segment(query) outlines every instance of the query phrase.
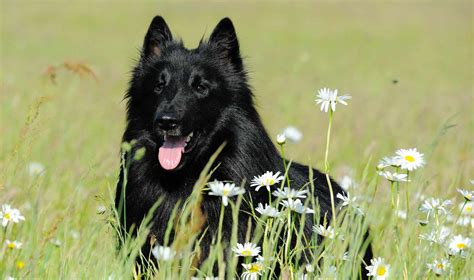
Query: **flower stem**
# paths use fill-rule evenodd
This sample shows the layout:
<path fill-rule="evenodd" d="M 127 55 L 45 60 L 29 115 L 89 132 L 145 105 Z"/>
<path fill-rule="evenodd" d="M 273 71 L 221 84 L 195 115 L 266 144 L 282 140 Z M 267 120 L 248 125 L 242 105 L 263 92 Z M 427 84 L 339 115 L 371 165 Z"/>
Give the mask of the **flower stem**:
<path fill-rule="evenodd" d="M 390 181 L 390 185 L 391 197 L 391 206 L 392 210 L 395 209 L 394 194 L 394 182 L 392 181 Z"/>
<path fill-rule="evenodd" d="M 409 204 L 410 206 L 409 199 L 409 174 L 410 176 L 408 169 L 407 172 L 407 178 L 406 195 L 406 208 L 407 218 L 409 214 Z"/>
<path fill-rule="evenodd" d="M 334 111 L 330 110 L 329 115 L 329 123 L 328 127 L 326 143 L 325 158 L 325 170 L 326 178 L 330 193 L 331 205 L 332 215 L 333 225 L 335 229 L 336 227 L 336 213 L 335 208 L 334 195 L 332 185 L 329 174 L 330 169 L 328 160 L 329 150 L 330 137 L 331 133 L 333 114 L 333 112 Z"/>
<path fill-rule="evenodd" d="M 285 184 L 285 180 L 288 187 L 288 188 L 290 187 L 290 183 L 289 176 L 287 170 L 287 166 L 285 158 L 285 153 L 284 144 L 280 144 L 281 151 L 283 163 L 284 169 L 285 178 L 283 183 L 282 185 L 284 188 Z"/>
<path fill-rule="evenodd" d="M 469 200 L 465 200 L 465 201 L 461 208 L 460 212 L 455 221 L 455 224 L 457 224 L 459 220 L 466 205 L 468 201 Z"/>
<path fill-rule="evenodd" d="M 285 259 L 286 265 L 288 265 L 290 264 L 289 257 L 289 249 L 291 241 L 291 214 L 292 214 L 291 210 L 288 209 L 287 229 L 287 238 L 285 246 Z"/>
<path fill-rule="evenodd" d="M 280 144 L 282 157 L 284 168 L 284 170 L 285 172 L 287 167 L 286 166 L 285 155 L 284 144 Z"/>
<path fill-rule="evenodd" d="M 400 182 L 396 182 L 396 190 L 397 194 L 396 205 L 396 209 L 397 211 L 401 208 L 399 207 L 400 201 Z"/>
<path fill-rule="evenodd" d="M 219 219 L 218 232 L 218 240 L 217 244 L 220 244 L 222 237 L 223 217 L 224 219 L 224 205 L 225 204 L 221 203 L 221 210 Z"/>
<path fill-rule="evenodd" d="M 265 251 L 264 253 L 263 250 L 267 251 L 266 250 L 267 247 L 268 249 L 268 244 L 269 230 L 272 226 L 272 222 L 273 220 L 274 219 L 270 218 L 266 220 L 265 225 L 264 237 L 263 241 L 262 252 L 262 256 L 266 257 Z"/>
<path fill-rule="evenodd" d="M 222 234 L 223 221 L 224 217 L 224 212 L 225 208 L 223 203 L 221 203 L 221 208 L 219 220 L 218 231 L 218 236 L 216 244 L 217 244 L 218 248 L 221 246 Z M 223 255 L 223 251 L 220 249 L 218 249 L 217 258 L 218 258 L 217 262 L 219 267 L 221 264 L 221 259 L 222 261 L 224 257 Z"/>

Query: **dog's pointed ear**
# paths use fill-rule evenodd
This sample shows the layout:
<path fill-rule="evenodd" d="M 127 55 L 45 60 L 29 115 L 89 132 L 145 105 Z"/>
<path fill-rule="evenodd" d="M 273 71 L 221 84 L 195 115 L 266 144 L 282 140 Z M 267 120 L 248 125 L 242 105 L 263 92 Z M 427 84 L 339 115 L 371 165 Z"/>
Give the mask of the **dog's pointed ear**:
<path fill-rule="evenodd" d="M 240 54 L 239 45 L 237 37 L 234 26 L 231 20 L 226 17 L 220 21 L 214 29 L 210 37 L 209 42 L 218 46 L 219 49 L 224 52 L 225 55 L 230 61 L 233 64 L 240 70 L 242 69 L 242 60 Z"/>
<path fill-rule="evenodd" d="M 146 58 L 152 56 L 160 56 L 163 48 L 165 44 L 173 40 L 171 32 L 169 28 L 164 19 L 160 16 L 155 16 L 152 21 L 149 27 L 146 35 L 144 41 L 142 53 L 142 57 Z"/>

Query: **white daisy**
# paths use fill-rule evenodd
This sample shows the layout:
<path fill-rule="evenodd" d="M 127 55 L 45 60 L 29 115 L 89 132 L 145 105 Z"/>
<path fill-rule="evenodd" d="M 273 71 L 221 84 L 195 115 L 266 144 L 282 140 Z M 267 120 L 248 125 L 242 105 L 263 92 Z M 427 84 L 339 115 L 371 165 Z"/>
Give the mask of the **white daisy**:
<path fill-rule="evenodd" d="M 62 244 L 61 240 L 57 239 L 54 239 L 50 241 L 51 243 L 57 247 L 60 247 Z"/>
<path fill-rule="evenodd" d="M 342 204 L 340 205 L 341 207 L 348 206 L 355 202 L 357 198 L 358 197 L 353 197 L 351 198 L 349 193 L 343 194 L 339 193 L 335 196 L 338 198 L 341 200 L 342 200 Z"/>
<path fill-rule="evenodd" d="M 24 262 L 19 260 L 20 261 L 16 261 L 15 265 L 16 269 L 20 270 L 24 268 L 25 264 Z"/>
<path fill-rule="evenodd" d="M 151 252 L 156 259 L 156 260 L 161 261 L 169 261 L 173 259 L 176 255 L 176 251 L 175 251 L 170 247 L 162 246 L 158 245 L 153 248 Z"/>
<path fill-rule="evenodd" d="M 1 208 L 0 215 L 0 219 L 2 222 L 2 226 L 5 227 L 7 226 L 9 222 L 17 223 L 21 220 L 25 220 L 24 216 L 22 216 L 19 210 L 14 208 L 11 208 L 11 206 L 7 204 L 3 204 Z"/>
<path fill-rule="evenodd" d="M 395 172 L 391 173 L 390 171 L 379 171 L 378 174 L 386 179 L 391 182 L 409 182 L 409 180 L 407 178 L 407 174 L 399 174 Z"/>
<path fill-rule="evenodd" d="M 438 276 L 440 276 L 447 272 L 449 272 L 451 268 L 451 265 L 448 260 L 443 258 L 444 259 L 438 260 L 434 260 L 433 263 L 426 264 L 428 265 L 426 266 Z"/>
<path fill-rule="evenodd" d="M 463 215 L 474 216 L 474 202 L 470 201 L 467 201 L 467 202 L 459 204 L 459 209 L 461 209 Z"/>
<path fill-rule="evenodd" d="M 274 175 L 272 171 L 268 171 L 263 174 L 263 175 L 259 176 L 255 176 L 254 178 L 251 182 L 251 186 L 256 187 L 256 191 L 257 191 L 262 187 L 266 187 L 269 192 L 270 190 L 270 186 L 274 186 L 273 185 L 278 183 L 284 179 L 284 177 L 280 176 L 280 172 L 276 172 Z"/>
<path fill-rule="evenodd" d="M 335 237 L 335 233 L 334 229 L 330 226 L 327 227 L 327 228 L 322 225 L 317 225 L 319 226 L 313 226 L 313 231 L 318 234 L 324 237 L 326 237 L 330 239 L 334 239 Z"/>
<path fill-rule="evenodd" d="M 248 257 L 253 256 L 258 256 L 261 250 L 261 248 L 255 244 L 254 244 L 250 242 L 247 242 L 244 244 L 237 243 L 236 247 L 232 248 L 232 252 L 233 250 L 236 254 L 236 256 Z"/>
<path fill-rule="evenodd" d="M 406 220 L 407 218 L 407 212 L 402 210 L 397 210 L 396 213 L 397 217 L 399 217 L 401 219 Z"/>
<path fill-rule="evenodd" d="M 278 134 L 277 137 L 277 144 L 282 145 L 284 145 L 286 141 L 286 136 L 283 134 Z"/>
<path fill-rule="evenodd" d="M 385 279 L 389 276 L 390 270 L 390 265 L 386 263 L 384 259 L 379 257 L 371 260 L 371 265 L 366 267 L 367 268 L 368 272 L 367 276 L 371 276 L 375 278 L 376 279 Z"/>
<path fill-rule="evenodd" d="M 96 208 L 96 213 L 99 214 L 105 214 L 105 213 L 107 210 L 106 206 L 104 205 L 98 205 Z"/>
<path fill-rule="evenodd" d="M 311 273 L 315 271 L 315 269 L 313 265 L 311 264 L 306 264 L 305 267 L 306 272 Z"/>
<path fill-rule="evenodd" d="M 208 194 L 214 196 L 221 196 L 222 198 L 223 205 L 226 206 L 228 205 L 228 197 L 230 197 L 245 193 L 245 190 L 239 187 L 236 187 L 234 183 L 224 183 L 220 181 L 215 180 L 215 181 L 208 183 L 209 186 L 211 190 Z"/>
<path fill-rule="evenodd" d="M 80 233 L 78 231 L 72 230 L 70 232 L 72 238 L 75 239 L 79 239 L 80 235 Z"/>
<path fill-rule="evenodd" d="M 411 148 L 413 149 L 399 149 L 396 153 L 398 160 L 400 160 L 400 167 L 403 169 L 410 171 L 414 170 L 421 167 L 425 164 L 425 162 L 423 158 L 423 154 L 418 152 L 416 148 Z"/>
<path fill-rule="evenodd" d="M 453 203 L 449 200 L 443 200 L 436 198 L 429 198 L 425 200 L 424 200 L 423 204 L 420 206 L 419 210 L 424 213 L 428 213 L 427 214 L 428 219 L 432 214 L 448 214 L 448 207 Z"/>
<path fill-rule="evenodd" d="M 466 227 L 471 226 L 472 229 L 474 229 L 474 218 L 472 218 L 468 216 L 464 216 L 459 218 L 456 224 Z"/>
<path fill-rule="evenodd" d="M 340 186 L 346 191 L 347 191 L 352 188 L 356 188 L 357 187 L 357 183 L 354 181 L 352 177 L 345 175 L 340 181 Z"/>
<path fill-rule="evenodd" d="M 464 200 L 471 201 L 472 201 L 472 200 L 474 196 L 474 191 L 472 191 L 461 189 L 458 188 L 457 191 L 466 199 Z"/>
<path fill-rule="evenodd" d="M 430 223 L 429 222 L 428 220 L 422 220 L 418 219 L 417 222 L 422 226 L 426 226 Z"/>
<path fill-rule="evenodd" d="M 280 213 L 277 208 L 274 207 L 270 205 L 266 204 L 263 207 L 262 203 L 258 203 L 258 207 L 255 208 L 255 210 L 264 216 L 274 217 L 278 217 L 280 214 Z"/>
<path fill-rule="evenodd" d="M 380 170 L 382 170 L 386 168 L 391 166 L 394 167 L 400 167 L 400 159 L 399 161 L 398 157 L 385 157 L 380 160 L 378 166 L 377 164 L 377 169 Z"/>
<path fill-rule="evenodd" d="M 471 246 L 471 239 L 466 237 L 466 238 L 460 235 L 455 235 L 451 240 L 449 244 L 449 253 L 452 255 L 461 255 L 459 256 L 464 257 L 466 256 L 466 252 Z"/>
<path fill-rule="evenodd" d="M 30 162 L 28 166 L 28 171 L 29 175 L 33 177 L 38 176 L 42 176 L 45 172 L 45 168 L 41 163 L 37 162 Z"/>
<path fill-rule="evenodd" d="M 286 139 L 290 140 L 291 142 L 296 143 L 300 141 L 303 137 L 303 133 L 293 126 L 287 126 L 283 131 L 283 135 L 285 135 Z"/>
<path fill-rule="evenodd" d="M 339 193 L 335 196 L 338 198 L 341 200 L 342 200 L 342 204 L 340 204 L 339 208 L 346 207 L 352 207 L 358 213 L 356 214 L 364 215 L 364 213 L 356 203 L 357 197 L 351 197 L 349 193 L 343 194 Z"/>
<path fill-rule="evenodd" d="M 309 275 L 306 273 L 296 273 L 296 275 L 295 279 L 298 280 L 308 280 L 309 278 L 308 279 Z"/>
<path fill-rule="evenodd" d="M 292 126 L 289 126 L 284 129 L 282 134 L 290 141 L 294 143 L 300 142 L 303 136 L 303 135 L 296 127 Z"/>
<path fill-rule="evenodd" d="M 330 107 L 333 112 L 336 111 L 336 104 L 339 103 L 344 104 L 342 105 L 347 105 L 346 99 L 347 100 L 351 98 L 351 96 L 347 95 L 341 96 L 337 96 L 338 94 L 338 89 L 332 90 L 328 88 L 323 88 L 319 90 L 318 89 L 318 94 L 315 101 L 318 103 L 316 104 L 321 104 L 321 111 L 328 112 L 329 108 Z"/>
<path fill-rule="evenodd" d="M 264 268 L 263 264 L 259 262 L 255 262 L 253 263 L 245 264 L 244 262 L 242 265 L 245 270 L 242 274 L 241 277 L 241 279 L 246 280 L 256 280 L 262 275 Z"/>
<path fill-rule="evenodd" d="M 280 198 L 286 198 L 286 199 L 290 198 L 294 199 L 295 198 L 304 198 L 308 197 L 306 195 L 308 192 L 308 190 L 298 190 L 286 187 L 284 187 L 283 190 L 279 189 L 275 190 L 272 194 L 277 197 Z"/>
<path fill-rule="evenodd" d="M 428 241 L 431 243 L 435 243 L 439 245 L 443 245 L 451 233 L 451 230 L 447 227 L 443 226 L 438 230 L 434 229 L 430 232 L 425 234 L 421 234 L 419 235 L 419 239 Z"/>
<path fill-rule="evenodd" d="M 301 201 L 300 199 L 293 200 L 292 198 L 288 198 L 287 200 L 284 200 L 280 202 L 280 204 L 289 209 L 298 213 L 303 214 L 314 214 L 314 210 L 308 207 L 305 207 Z"/>
<path fill-rule="evenodd" d="M 7 248 L 12 249 L 21 249 L 22 245 L 22 243 L 15 240 L 16 241 L 11 241 L 7 239 L 5 242 L 5 243 L 7 246 Z"/>
<path fill-rule="evenodd" d="M 344 252 L 341 258 L 343 261 L 351 261 L 351 258 L 349 256 L 349 252 L 345 251 L 347 252 Z"/>

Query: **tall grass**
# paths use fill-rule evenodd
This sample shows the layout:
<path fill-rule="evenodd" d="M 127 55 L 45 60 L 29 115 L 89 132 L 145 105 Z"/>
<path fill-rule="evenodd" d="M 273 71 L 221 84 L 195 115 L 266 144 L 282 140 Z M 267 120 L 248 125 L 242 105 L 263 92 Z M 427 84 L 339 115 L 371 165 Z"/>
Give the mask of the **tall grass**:
<path fill-rule="evenodd" d="M 365 247 L 359 234 L 369 225 L 375 256 L 384 258 L 391 266 L 390 277 L 396 279 L 439 279 L 426 265 L 445 257 L 453 270 L 440 278 L 470 279 L 473 274 L 472 247 L 466 257 L 447 255 L 445 245 L 457 234 L 472 238 L 472 208 L 455 189 L 459 187 L 473 190 L 469 180 L 472 176 L 472 79 L 470 62 L 472 54 L 471 4 L 463 1 L 447 3 L 309 3 L 250 4 L 222 3 L 134 4 L 133 9 L 127 3 L 99 4 L 103 9 L 92 9 L 85 3 L 32 3 L 2 2 L 2 34 L 0 116 L 0 204 L 9 204 L 20 210 L 25 220 L 0 229 L 0 278 L 12 277 L 24 279 L 121 279 L 140 275 L 133 265 L 135 256 L 154 259 L 154 256 L 139 256 L 139 250 L 147 233 L 147 225 L 142 225 L 138 239 L 125 238 L 125 246 L 117 252 L 116 214 L 112 208 L 120 156 L 118 149 L 124 114 L 121 94 L 126 87 L 126 75 L 149 20 L 157 13 L 161 13 L 187 42 L 198 41 L 205 26 L 213 26 L 222 16 L 230 16 L 236 24 L 243 52 L 250 70 L 260 112 L 272 136 L 289 122 L 304 131 L 302 143 L 285 145 L 285 155 L 324 170 L 325 132 L 327 127 L 312 100 L 315 87 L 339 84 L 354 96 L 353 103 L 338 114 L 332 131 L 330 157 L 331 175 L 340 180 L 346 174 L 353 180 L 348 190 L 365 214 L 363 221 L 355 208 L 336 209 L 347 216 L 336 223 L 345 240 L 327 240 L 318 245 L 275 247 L 275 240 L 285 236 L 288 223 L 263 219 L 256 213 L 249 214 L 258 223 L 254 234 L 247 239 L 259 244 L 267 262 L 274 253 L 277 260 L 265 264 L 264 278 L 268 278 L 276 266 L 291 266 L 281 275 L 288 278 L 307 271 L 301 248 L 307 248 L 314 255 L 312 276 L 329 276 L 336 265 L 337 280 L 356 273 L 358 260 L 355 247 Z M 218 264 L 220 274 L 235 275 L 238 257 L 220 248 L 232 248 L 238 240 L 232 239 L 230 243 L 212 245 L 209 262 L 199 271 L 191 269 L 193 256 L 197 249 L 184 242 L 182 250 L 187 258 L 176 258 L 151 269 L 159 278 L 178 272 L 180 277 L 211 275 L 212 262 Z M 381 157 L 400 147 L 416 147 L 426 155 L 427 166 L 408 175 L 412 182 L 393 186 L 394 204 L 391 203 L 390 183 L 378 175 L 376 168 Z M 429 220 L 418 209 L 428 197 L 453 200 L 448 214 L 431 215 Z M 70 73 L 61 61 L 70 61 L 71 57 L 90 62 L 100 83 L 96 83 L 84 68 L 85 79 Z M 58 71 L 55 86 L 38 78 L 49 63 Z M 420 235 L 445 233 L 445 226 L 452 232 L 441 244 L 420 239 Z M 30 175 L 28 169 L 31 162 L 40 162 L 45 168 L 43 173 Z M 23 242 L 22 249 L 10 250 L 5 244 L 6 239 Z M 231 203 L 233 219 L 245 200 L 238 198 Z M 341 253 L 347 249 L 350 261 L 341 260 Z M 307 206 L 318 209 L 316 201 L 309 201 Z M 223 269 L 222 255 L 229 259 Z M 406 220 L 400 211 L 408 210 Z"/>
<path fill-rule="evenodd" d="M 131 231 L 137 226 L 136 235 L 121 231 L 120 215 L 126 215 L 126 204 L 124 199 L 115 210 L 112 201 L 114 189 L 110 186 L 110 197 L 102 199 L 106 209 L 99 209 L 104 219 L 101 225 L 88 228 L 71 230 L 70 226 L 78 223 L 74 220 L 82 218 L 62 215 L 52 220 L 44 217 L 49 206 L 41 206 L 45 195 L 41 188 L 45 179 L 45 171 L 41 165 L 30 163 L 29 169 L 30 195 L 37 202 L 24 204 L 21 210 L 27 220 L 16 223 L 9 221 L 0 234 L 1 250 L 1 277 L 40 278 L 96 277 L 103 278 L 128 278 L 185 279 L 206 277 L 256 279 L 299 279 L 303 277 L 335 278 L 340 279 L 356 278 L 369 272 L 363 267 L 371 265 L 363 262 L 363 254 L 369 243 L 373 240 L 375 256 L 383 258 L 390 277 L 411 279 L 435 277 L 437 273 L 449 278 L 457 279 L 469 277 L 472 272 L 470 244 L 457 253 L 451 250 L 455 234 L 471 239 L 472 233 L 472 204 L 460 195 L 452 199 L 462 204 L 460 209 L 449 204 L 440 208 L 433 208 L 427 217 L 416 208 L 427 201 L 423 193 L 408 196 L 408 192 L 412 185 L 422 183 L 417 170 L 406 175 L 410 182 L 386 181 L 376 173 L 386 168 L 367 162 L 359 182 L 348 187 L 348 191 L 352 198 L 345 207 L 340 204 L 333 220 L 321 219 L 319 205 L 313 194 L 314 190 L 312 175 L 307 179 L 310 183 L 302 188 L 309 191 L 308 198 L 304 200 L 304 207 L 314 209 L 314 214 L 302 214 L 281 206 L 282 198 L 270 198 L 272 205 L 282 211 L 278 217 L 266 217 L 257 213 L 253 208 L 250 190 L 229 201 L 230 212 L 226 215 L 222 204 L 219 225 L 226 219 L 231 219 L 233 224 L 230 242 L 222 239 L 221 225 L 217 233 L 208 233 L 200 206 L 208 191 L 208 181 L 212 174 L 211 167 L 223 145 L 211 159 L 193 188 L 193 192 L 184 202 L 183 207 L 176 206 L 168 224 L 164 244 L 156 244 L 153 238 L 149 238 L 153 213 L 162 201 L 158 201 L 140 225 L 132 225 Z M 240 257 L 240 261 L 249 266 L 239 267 L 239 257 L 231 249 L 237 245 L 238 216 L 242 214 L 242 204 L 248 205 L 249 229 L 245 241 L 255 244 L 261 248 L 260 257 Z M 20 167 L 18 156 L 39 113 L 44 99 L 40 98 L 32 107 L 22 130 L 22 137 L 10 155 L 11 163 L 6 170 L 14 174 Z M 133 143 L 122 143 L 122 165 L 125 191 L 127 172 L 131 162 L 141 160 L 144 150 L 132 150 Z M 375 193 L 388 183 L 392 194 L 391 203 L 377 204 Z M 200 244 L 203 234 L 215 234 L 206 259 L 202 262 Z M 306 219 L 312 219 L 312 225 L 323 225 L 323 232 L 314 232 L 309 240 L 302 232 Z M 291 179 L 287 173 L 292 164 L 284 162 L 286 170 L 281 183 L 272 186 L 272 190 L 291 186 Z M 166 254 L 156 253 L 145 255 L 140 250 L 146 241 L 156 250 L 165 250 Z M 445 269 L 440 272 L 427 266 L 442 259 L 448 260 Z M 22 248 L 9 248 L 7 241 L 20 240 L 23 244 Z M 328 142 L 334 111 L 330 111 L 329 117 Z M 326 171 L 328 172 L 329 141 L 326 146 Z M 440 128 L 440 135 L 444 134 L 450 125 L 446 124 Z M 368 240 L 363 237 L 369 227 L 372 231 Z M 279 143 L 283 155 L 285 143 Z M 79 267 L 93 265 L 92 269 Z M 331 193 L 333 202 L 336 194 Z M 395 172 L 401 171 L 397 165 Z"/>

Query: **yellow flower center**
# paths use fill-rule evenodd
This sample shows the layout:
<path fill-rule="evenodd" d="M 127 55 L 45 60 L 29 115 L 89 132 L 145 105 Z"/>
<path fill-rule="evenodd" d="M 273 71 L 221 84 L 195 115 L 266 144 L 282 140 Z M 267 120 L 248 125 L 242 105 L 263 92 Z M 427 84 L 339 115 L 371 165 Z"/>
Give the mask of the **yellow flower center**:
<path fill-rule="evenodd" d="M 16 268 L 19 270 L 23 269 L 25 265 L 25 263 L 21 261 L 17 261 L 16 264 Z"/>
<path fill-rule="evenodd" d="M 378 267 L 378 268 L 376 272 L 378 276 L 382 276 L 385 275 L 386 271 L 386 270 L 385 266 L 382 266 Z"/>
<path fill-rule="evenodd" d="M 439 269 L 444 269 L 444 265 L 441 263 L 439 263 L 435 266 Z"/>
<path fill-rule="evenodd" d="M 273 178 L 269 178 L 267 179 L 266 180 L 266 185 L 271 185 L 275 184 L 275 180 Z"/>
<path fill-rule="evenodd" d="M 247 249 L 248 250 L 243 250 L 241 253 L 242 256 L 251 256 L 251 251 Z"/>
<path fill-rule="evenodd" d="M 467 205 L 464 210 L 467 212 L 472 212 L 473 208 L 472 209 L 472 205 Z"/>
<path fill-rule="evenodd" d="M 456 243 L 456 247 L 461 250 L 464 250 L 466 248 L 466 244 L 461 242 L 457 244 Z"/>
<path fill-rule="evenodd" d="M 10 213 L 5 213 L 4 215 L 4 219 L 10 220 L 11 218 L 11 217 Z"/>
<path fill-rule="evenodd" d="M 8 243 L 7 247 L 10 249 L 14 249 L 16 247 L 15 244 L 16 243 L 10 242 L 12 243 Z"/>
<path fill-rule="evenodd" d="M 256 273 L 260 271 L 262 268 L 262 266 L 261 265 L 257 263 L 253 263 L 248 270 L 248 271 L 252 273 Z"/>
<path fill-rule="evenodd" d="M 223 196 L 228 196 L 228 195 L 230 192 L 230 190 L 226 189 L 224 189 L 223 192 Z"/>
<path fill-rule="evenodd" d="M 407 155 L 404 157 L 406 161 L 411 162 L 415 162 L 415 158 L 414 157 L 410 155 Z"/>

